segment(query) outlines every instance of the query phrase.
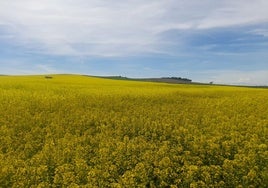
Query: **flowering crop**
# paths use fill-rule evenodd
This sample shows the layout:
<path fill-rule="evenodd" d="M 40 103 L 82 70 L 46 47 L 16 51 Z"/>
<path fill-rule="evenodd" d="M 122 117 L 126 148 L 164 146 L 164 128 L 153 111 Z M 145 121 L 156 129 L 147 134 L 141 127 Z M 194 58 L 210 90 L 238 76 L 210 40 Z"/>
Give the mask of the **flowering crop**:
<path fill-rule="evenodd" d="M 268 180 L 268 152 L 267 148 L 268 106 L 268 89 L 261 89 L 218 86 L 194 85 L 182 85 L 129 81 L 110 80 L 84 76 L 54 75 L 52 79 L 46 79 L 42 76 L 0 76 L 0 187 L 176 187 L 266 187 Z"/>

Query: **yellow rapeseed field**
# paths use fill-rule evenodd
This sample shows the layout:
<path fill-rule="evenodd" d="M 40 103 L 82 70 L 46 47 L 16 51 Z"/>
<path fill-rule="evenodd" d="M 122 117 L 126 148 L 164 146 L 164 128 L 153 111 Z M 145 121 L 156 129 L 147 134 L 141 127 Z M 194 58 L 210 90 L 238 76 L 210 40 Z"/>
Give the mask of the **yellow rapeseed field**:
<path fill-rule="evenodd" d="M 0 187 L 139 187 L 268 187 L 268 131 L 268 89 L 196 85 L 182 85 L 129 81 L 110 80 L 83 76 L 59 75 L 53 75 L 53 79 L 46 79 L 42 76 L 0 76 Z"/>

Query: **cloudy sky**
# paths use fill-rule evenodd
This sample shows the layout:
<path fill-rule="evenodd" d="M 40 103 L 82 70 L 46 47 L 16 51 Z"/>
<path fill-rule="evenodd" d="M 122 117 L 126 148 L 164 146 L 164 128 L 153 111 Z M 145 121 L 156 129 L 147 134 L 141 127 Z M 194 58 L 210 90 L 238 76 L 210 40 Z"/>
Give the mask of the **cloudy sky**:
<path fill-rule="evenodd" d="M 236 84 L 268 85 L 268 0 L 223 0 L 219 1 L 211 0 L 154 0 L 150 1 L 138 0 L 118 0 L 114 1 L 102 0 L 0 0 L 0 74 L 27 74 L 70 73 L 97 75 L 118 75 L 130 77 L 155 77 L 170 76 L 187 77 L 195 81 Z"/>

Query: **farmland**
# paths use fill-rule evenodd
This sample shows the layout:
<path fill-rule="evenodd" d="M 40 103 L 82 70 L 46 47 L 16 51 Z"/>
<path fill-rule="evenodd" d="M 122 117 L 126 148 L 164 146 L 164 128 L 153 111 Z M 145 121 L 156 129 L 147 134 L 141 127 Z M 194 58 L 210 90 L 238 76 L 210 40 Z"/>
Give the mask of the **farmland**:
<path fill-rule="evenodd" d="M 268 89 L 218 86 L 171 84 L 113 80 L 73 75 L 53 75 L 53 79 L 46 79 L 42 76 L 0 76 L 0 187 L 176 187 L 266 187 L 268 180 Z"/>

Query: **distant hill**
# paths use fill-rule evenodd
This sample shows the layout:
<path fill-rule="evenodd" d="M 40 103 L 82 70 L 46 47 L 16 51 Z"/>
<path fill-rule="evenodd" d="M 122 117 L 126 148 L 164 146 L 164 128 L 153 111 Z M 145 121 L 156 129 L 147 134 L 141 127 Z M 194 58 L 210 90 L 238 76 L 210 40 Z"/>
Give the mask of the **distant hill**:
<path fill-rule="evenodd" d="M 121 80 L 136 81 L 155 82 L 161 83 L 180 84 L 187 84 L 202 85 L 206 85 L 223 86 L 227 86 L 240 87 L 255 88 L 259 88 L 268 89 L 268 86 L 259 86 L 245 85 L 241 85 L 223 84 L 216 84 L 212 82 L 207 83 L 197 82 L 193 82 L 191 79 L 178 77 L 170 77 L 152 78 L 132 78 L 121 76 L 101 76 L 83 75 L 86 76 L 95 77 L 100 78 L 117 80 Z"/>
<path fill-rule="evenodd" d="M 169 78 L 143 78 L 141 79 L 134 79 L 137 80 L 143 81 L 156 82 L 170 83 L 181 84 L 179 83 L 184 84 L 188 84 L 193 82 L 190 80 L 177 79 Z"/>
<path fill-rule="evenodd" d="M 187 78 L 175 77 L 169 77 L 153 78 L 131 78 L 120 76 L 97 76 L 95 77 L 110 79 L 121 80 L 140 81 L 157 82 L 169 83 L 182 84 L 192 83 L 192 80 Z"/>

